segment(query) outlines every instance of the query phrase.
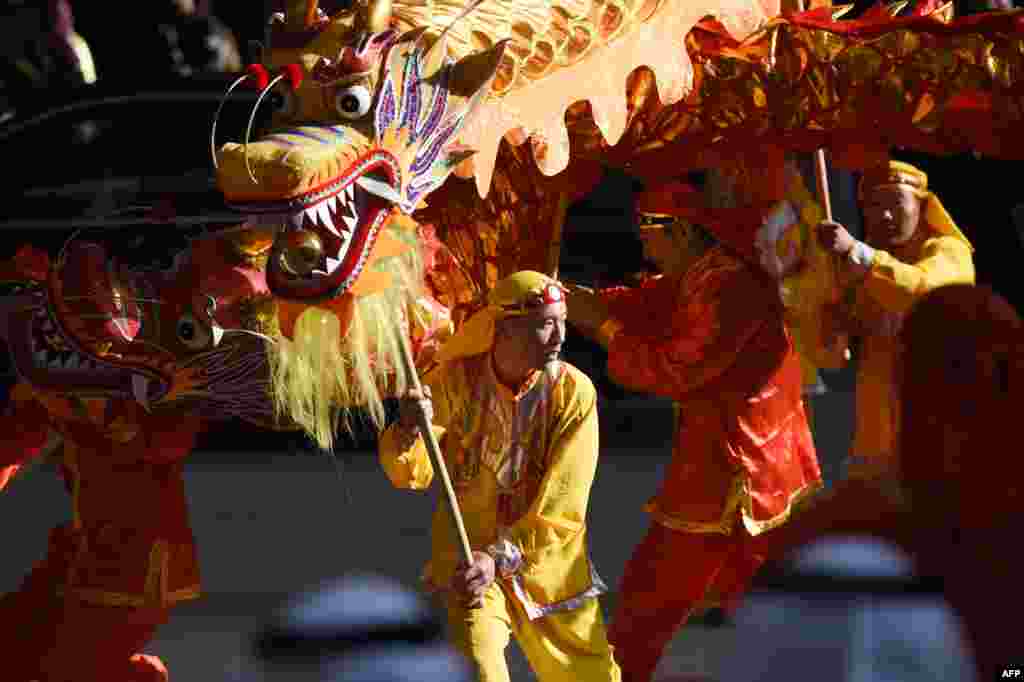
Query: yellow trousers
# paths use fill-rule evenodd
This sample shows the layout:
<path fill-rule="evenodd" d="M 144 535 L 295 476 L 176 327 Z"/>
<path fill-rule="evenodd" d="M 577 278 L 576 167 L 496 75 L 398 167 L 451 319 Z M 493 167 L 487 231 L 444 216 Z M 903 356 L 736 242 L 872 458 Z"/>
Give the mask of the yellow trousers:
<path fill-rule="evenodd" d="M 497 581 L 486 591 L 483 607 L 476 609 L 467 609 L 450 596 L 446 601 L 448 617 L 448 634 L 451 644 L 478 667 L 480 682 L 511 682 L 504 652 L 513 634 L 539 682 L 583 681 L 590 682 L 621 682 L 621 672 L 614 661 L 599 603 L 596 598 L 588 599 L 578 608 L 555 613 L 530 621 L 519 605 L 507 596 Z"/>

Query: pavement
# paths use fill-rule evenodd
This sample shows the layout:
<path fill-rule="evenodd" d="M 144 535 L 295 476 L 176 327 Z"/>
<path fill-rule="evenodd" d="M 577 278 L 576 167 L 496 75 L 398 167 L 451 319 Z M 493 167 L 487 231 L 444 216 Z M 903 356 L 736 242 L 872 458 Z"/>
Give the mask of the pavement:
<path fill-rule="evenodd" d="M 240 679 L 249 669 L 250 635 L 258 631 L 286 596 L 352 571 L 387 574 L 413 587 L 429 551 L 428 522 L 434 503 L 433 494 L 393 490 L 380 470 L 374 452 L 363 449 L 339 453 L 336 464 L 323 455 L 259 451 L 197 451 L 187 463 L 187 488 L 202 570 L 205 597 L 177 608 L 146 651 L 163 657 L 177 682 Z M 614 609 L 615 591 L 628 556 L 645 531 L 648 520 L 640 508 L 655 489 L 669 456 L 670 408 L 665 401 L 651 400 L 602 405 L 603 448 L 589 511 L 591 556 L 612 592 L 601 599 L 606 613 Z M 0 567 L 0 593 L 15 589 L 33 562 L 43 556 L 48 528 L 68 518 L 68 497 L 49 467 L 39 466 L 0 495 L 0 518 L 4 519 L 4 552 Z M 685 627 L 672 642 L 659 670 L 660 681 L 691 675 L 713 676 L 738 649 L 735 628 Z M 852 394 L 840 391 L 817 398 L 816 437 L 826 478 L 834 480 L 848 449 L 852 422 Z M 514 644 L 508 654 L 514 682 L 535 679 Z"/>

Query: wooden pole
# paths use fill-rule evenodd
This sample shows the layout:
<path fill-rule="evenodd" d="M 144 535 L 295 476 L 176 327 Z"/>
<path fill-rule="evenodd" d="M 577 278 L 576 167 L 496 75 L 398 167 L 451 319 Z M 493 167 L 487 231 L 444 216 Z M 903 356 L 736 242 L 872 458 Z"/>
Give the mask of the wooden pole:
<path fill-rule="evenodd" d="M 819 199 L 821 201 L 826 221 L 832 222 L 833 218 L 827 172 L 827 166 L 824 151 L 823 149 L 818 149 L 814 152 L 815 162 L 815 169 Z"/>
<path fill-rule="evenodd" d="M 833 216 L 827 170 L 827 164 L 824 149 L 818 148 L 814 153 L 814 162 L 818 198 L 821 203 L 826 221 L 833 222 Z M 831 291 L 832 304 L 838 303 L 841 293 L 838 283 L 838 268 L 837 257 L 833 255 L 829 260 L 832 274 Z M 850 361 L 851 355 L 845 335 L 841 335 L 838 339 L 826 339 L 830 351 L 834 349 L 839 352 L 844 361 Z M 797 11 L 803 12 L 805 7 L 805 0 L 796 0 Z"/>
<path fill-rule="evenodd" d="M 567 192 L 563 192 L 559 195 L 557 205 L 555 209 L 554 223 L 548 249 L 546 267 L 546 273 L 553 279 L 558 280 L 562 238 L 564 223 L 566 219 L 569 202 L 569 196 Z"/>
<path fill-rule="evenodd" d="M 427 415 L 423 410 L 418 410 L 418 425 L 435 473 L 441 480 L 443 493 L 448 503 L 450 518 L 458 536 L 464 561 L 468 564 L 472 563 L 473 555 L 457 498 L 441 453 L 439 445 Z M 410 385 L 418 393 L 423 396 L 422 387 L 409 346 L 406 336 L 399 327 L 394 330 L 401 350 L 403 367 Z"/>
<path fill-rule="evenodd" d="M 827 168 L 824 149 L 817 149 L 814 153 L 818 196 L 824 211 L 825 220 L 832 222 L 833 218 L 827 174 Z M 849 347 L 849 340 L 845 334 L 841 334 L 833 338 L 824 339 L 829 356 L 837 358 L 829 362 L 839 365 L 849 361 L 852 356 Z M 838 280 L 838 257 L 833 254 L 829 259 L 831 286 L 830 298 L 832 304 L 837 304 L 842 296 Z M 836 353 L 835 357 L 831 353 Z"/>

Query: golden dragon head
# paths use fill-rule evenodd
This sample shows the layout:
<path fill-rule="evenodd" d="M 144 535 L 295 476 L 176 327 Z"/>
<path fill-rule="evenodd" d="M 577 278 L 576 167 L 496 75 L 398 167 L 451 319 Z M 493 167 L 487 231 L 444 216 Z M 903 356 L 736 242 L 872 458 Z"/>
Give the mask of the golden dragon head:
<path fill-rule="evenodd" d="M 256 107 L 272 108 L 271 124 L 253 140 L 247 130 L 243 141 L 225 144 L 214 152 L 218 183 L 229 205 L 250 217 L 250 222 L 279 229 L 267 267 L 268 284 L 274 296 L 303 304 L 331 301 L 351 292 L 360 279 L 389 218 L 396 212 L 409 214 L 450 175 L 456 165 L 473 153 L 454 144 L 460 129 L 484 97 L 501 59 L 503 43 L 455 62 L 447 56 L 444 36 L 434 38 L 421 29 L 400 34 L 391 28 L 390 0 L 367 0 L 333 16 L 325 16 L 314 1 L 289 3 L 287 11 L 271 19 L 270 44 L 262 64 L 252 65 L 244 78 L 260 89 Z"/>
<path fill-rule="evenodd" d="M 243 83 L 255 84 L 259 93 L 242 139 L 216 147 L 216 122 L 211 142 L 218 183 L 228 205 L 245 215 L 248 227 L 275 232 L 266 267 L 266 283 L 276 302 L 279 333 L 267 349 L 272 378 L 270 389 L 279 412 L 304 427 L 324 448 L 330 445 L 338 408 L 363 407 L 378 425 L 384 421 L 382 396 L 405 387 L 395 329 L 408 333 L 423 281 L 415 223 L 407 216 L 473 152 L 455 143 L 460 131 L 488 93 L 504 51 L 503 41 L 455 61 L 447 53 L 445 32 L 431 34 L 422 28 L 401 33 L 394 29 L 390 0 L 360 0 L 349 9 L 327 17 L 314 1 L 287 3 L 286 11 L 271 18 L 268 49 L 227 92 Z M 270 122 L 252 135 L 257 115 L 262 108 L 270 109 Z"/>

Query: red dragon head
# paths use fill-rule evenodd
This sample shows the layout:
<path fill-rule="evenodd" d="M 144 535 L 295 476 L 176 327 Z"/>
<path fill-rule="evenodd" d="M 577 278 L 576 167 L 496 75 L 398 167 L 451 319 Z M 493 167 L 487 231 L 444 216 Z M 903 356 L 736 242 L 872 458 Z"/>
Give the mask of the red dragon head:
<path fill-rule="evenodd" d="M 190 414 L 209 419 L 240 417 L 263 426 L 277 425 L 268 391 L 269 375 L 259 314 L 269 297 L 262 272 L 239 261 L 235 265 L 223 258 L 230 250 L 225 238 L 198 240 L 176 258 L 173 266 L 165 270 L 128 268 L 99 243 L 71 240 L 56 263 L 16 278 L 26 285 L 18 294 L 0 299 L 0 322 L 19 376 L 39 391 L 85 400 L 136 401 L 151 412 Z"/>

